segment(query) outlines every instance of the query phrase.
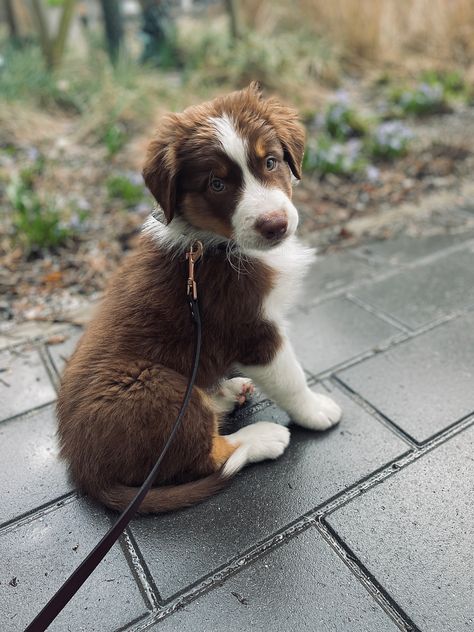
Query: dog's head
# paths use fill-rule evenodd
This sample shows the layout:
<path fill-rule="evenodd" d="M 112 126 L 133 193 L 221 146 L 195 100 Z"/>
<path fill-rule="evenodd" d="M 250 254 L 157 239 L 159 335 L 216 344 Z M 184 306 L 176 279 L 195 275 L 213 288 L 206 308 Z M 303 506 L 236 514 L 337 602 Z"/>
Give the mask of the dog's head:
<path fill-rule="evenodd" d="M 291 201 L 291 175 L 300 180 L 305 136 L 294 109 L 281 105 L 275 98 L 263 99 L 258 84 L 252 83 L 248 88 L 197 106 L 190 107 L 182 113 L 166 115 L 150 146 L 143 173 L 146 184 L 160 205 L 168 223 L 179 217 L 179 224 L 236 242 L 241 248 L 265 250 L 279 244 L 295 232 L 298 221 L 297 211 Z"/>

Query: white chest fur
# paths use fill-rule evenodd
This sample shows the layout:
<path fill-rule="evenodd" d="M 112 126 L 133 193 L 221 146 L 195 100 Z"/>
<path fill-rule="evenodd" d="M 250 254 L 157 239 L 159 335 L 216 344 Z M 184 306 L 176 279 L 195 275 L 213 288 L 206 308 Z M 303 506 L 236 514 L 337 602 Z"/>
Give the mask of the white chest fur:
<path fill-rule="evenodd" d="M 262 262 L 274 270 L 276 274 L 275 286 L 263 303 L 263 317 L 285 327 L 285 316 L 296 301 L 302 286 L 302 282 L 304 277 L 315 258 L 315 251 L 305 246 L 295 237 L 291 237 L 279 247 L 266 252 L 251 253 Z"/>

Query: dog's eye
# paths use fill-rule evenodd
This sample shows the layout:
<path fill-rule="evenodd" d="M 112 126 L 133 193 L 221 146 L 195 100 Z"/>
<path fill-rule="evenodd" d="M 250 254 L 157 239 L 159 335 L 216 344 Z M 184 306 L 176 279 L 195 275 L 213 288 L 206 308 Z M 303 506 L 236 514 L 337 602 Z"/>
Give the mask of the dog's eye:
<path fill-rule="evenodd" d="M 277 159 L 271 156 L 266 158 L 266 166 L 267 170 L 271 171 L 275 169 L 277 165 Z"/>
<path fill-rule="evenodd" d="M 219 178 L 213 176 L 210 180 L 209 185 L 212 190 L 217 193 L 221 192 L 225 189 L 225 185 L 223 181 Z"/>

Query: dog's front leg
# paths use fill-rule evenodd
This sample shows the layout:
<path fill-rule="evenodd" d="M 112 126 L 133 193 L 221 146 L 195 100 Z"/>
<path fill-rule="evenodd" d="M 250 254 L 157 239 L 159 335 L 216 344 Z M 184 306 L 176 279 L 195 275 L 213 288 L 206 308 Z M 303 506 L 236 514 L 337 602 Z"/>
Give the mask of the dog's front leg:
<path fill-rule="evenodd" d="M 316 430 L 325 430 L 336 424 L 340 420 L 342 412 L 339 406 L 330 398 L 324 395 L 314 393 L 307 385 L 303 370 L 296 357 L 291 344 L 285 336 L 273 361 L 265 365 L 247 365 L 239 367 L 243 373 L 252 379 L 260 389 L 288 413 L 294 422 L 306 428 Z"/>

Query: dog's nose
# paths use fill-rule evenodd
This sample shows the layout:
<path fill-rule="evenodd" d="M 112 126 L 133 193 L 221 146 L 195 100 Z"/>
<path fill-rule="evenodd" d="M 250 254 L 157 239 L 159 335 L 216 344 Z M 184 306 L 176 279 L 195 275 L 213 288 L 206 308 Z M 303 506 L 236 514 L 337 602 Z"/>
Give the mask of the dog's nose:
<path fill-rule="evenodd" d="M 256 221 L 255 226 L 256 230 L 264 237 L 269 240 L 274 240 L 280 238 L 286 233 L 288 226 L 288 222 L 286 214 L 280 211 L 275 211 L 263 215 Z"/>

